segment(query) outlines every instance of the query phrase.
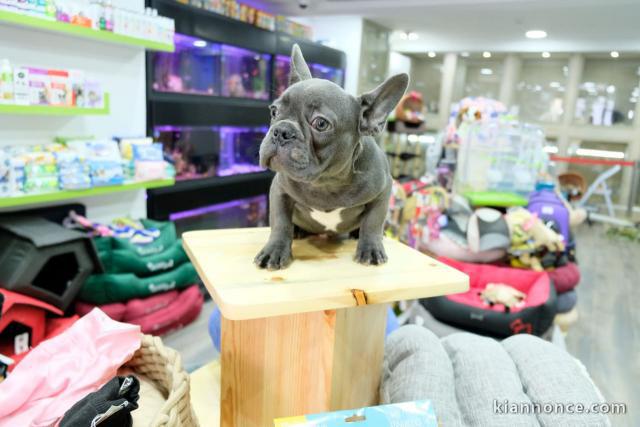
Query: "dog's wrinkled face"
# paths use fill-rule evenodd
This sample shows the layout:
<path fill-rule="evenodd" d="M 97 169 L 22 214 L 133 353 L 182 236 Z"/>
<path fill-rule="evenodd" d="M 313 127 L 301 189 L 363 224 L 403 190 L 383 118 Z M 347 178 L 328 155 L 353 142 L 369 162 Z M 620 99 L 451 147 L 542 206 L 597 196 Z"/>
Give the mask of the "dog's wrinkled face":
<path fill-rule="evenodd" d="M 291 59 L 290 86 L 271 106 L 271 126 L 260 147 L 260 164 L 300 182 L 315 183 L 322 179 L 331 179 L 349 176 L 355 164 L 355 160 L 361 151 L 361 136 L 379 134 L 384 126 L 389 112 L 395 107 L 407 88 L 409 76 L 402 74 L 391 77 L 375 89 L 356 98 L 331 81 L 313 78 L 299 48 L 295 44 Z"/>
<path fill-rule="evenodd" d="M 321 177 L 331 177 L 347 172 L 352 166 L 359 142 L 358 121 L 360 108 L 356 98 L 347 94 L 343 89 L 330 81 L 318 79 L 308 79 L 297 83 L 288 88 L 283 95 L 270 106 L 271 114 L 271 127 L 260 147 L 260 162 L 262 166 L 284 174 L 297 181 L 310 183 Z"/>

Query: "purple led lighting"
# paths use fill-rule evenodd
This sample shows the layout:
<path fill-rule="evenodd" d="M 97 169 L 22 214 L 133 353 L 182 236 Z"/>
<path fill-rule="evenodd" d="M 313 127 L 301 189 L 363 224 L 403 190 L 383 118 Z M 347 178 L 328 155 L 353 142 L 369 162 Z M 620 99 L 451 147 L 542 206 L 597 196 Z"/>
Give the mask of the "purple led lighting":
<path fill-rule="evenodd" d="M 170 221 L 176 221 L 182 219 L 205 215 L 210 213 L 217 212 L 228 209 L 238 207 L 246 203 L 259 202 L 264 205 L 266 205 L 266 196 L 258 196 L 256 197 L 246 198 L 212 205 L 196 209 L 173 213 L 169 216 Z"/>

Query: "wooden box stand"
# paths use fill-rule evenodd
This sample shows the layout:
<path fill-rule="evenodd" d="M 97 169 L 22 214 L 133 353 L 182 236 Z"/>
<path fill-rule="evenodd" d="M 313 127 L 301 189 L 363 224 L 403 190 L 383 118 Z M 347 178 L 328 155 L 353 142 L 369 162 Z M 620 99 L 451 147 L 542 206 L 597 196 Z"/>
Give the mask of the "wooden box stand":
<path fill-rule="evenodd" d="M 384 244 L 390 261 L 382 266 L 364 266 L 353 262 L 356 240 L 332 241 L 318 236 L 293 242 L 294 261 L 288 269 L 277 271 L 260 270 L 252 264 L 253 258 L 267 241 L 269 229 L 263 228 L 187 232 L 183 236 L 184 245 L 199 274 L 222 313 L 220 419 L 221 427 L 272 427 L 274 418 L 376 405 L 383 357 L 387 302 L 464 292 L 468 289 L 468 276 L 398 242 L 387 239 Z"/>

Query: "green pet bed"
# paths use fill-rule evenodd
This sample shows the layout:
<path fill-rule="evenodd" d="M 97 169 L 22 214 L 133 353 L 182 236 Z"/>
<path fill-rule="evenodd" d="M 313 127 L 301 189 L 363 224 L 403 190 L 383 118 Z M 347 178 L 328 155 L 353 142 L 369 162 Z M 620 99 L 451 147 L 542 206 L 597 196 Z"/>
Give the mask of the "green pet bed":
<path fill-rule="evenodd" d="M 188 262 L 188 258 L 183 248 L 180 239 L 168 248 L 162 252 L 146 256 L 140 256 L 136 253 L 126 249 L 114 249 L 110 251 L 99 252 L 99 256 L 104 266 L 107 273 L 133 273 L 140 277 L 145 277 L 155 275 L 174 268 Z"/>
<path fill-rule="evenodd" d="M 103 274 L 93 275 L 88 278 L 79 294 L 79 298 L 83 301 L 98 305 L 127 301 L 134 298 L 143 298 L 158 293 L 186 287 L 197 282 L 198 278 L 196 271 L 191 263 L 185 263 L 175 269 L 149 277 L 142 278 L 130 273 L 116 274 Z"/>
<path fill-rule="evenodd" d="M 156 255 L 167 250 L 174 245 L 177 240 L 177 236 L 175 226 L 172 222 L 161 222 L 145 219 L 140 220 L 146 228 L 157 228 L 160 232 L 160 236 L 152 242 L 147 244 L 135 244 L 126 239 L 111 237 L 96 237 L 94 241 L 99 252 L 104 252 L 116 249 L 125 250 L 130 252 L 138 256 L 145 256 Z"/>
<path fill-rule="evenodd" d="M 528 203 L 528 199 L 517 194 L 506 192 L 487 191 L 485 192 L 466 192 L 463 194 L 468 200 L 471 205 L 475 207 L 518 207 L 516 206 L 526 207 Z"/>

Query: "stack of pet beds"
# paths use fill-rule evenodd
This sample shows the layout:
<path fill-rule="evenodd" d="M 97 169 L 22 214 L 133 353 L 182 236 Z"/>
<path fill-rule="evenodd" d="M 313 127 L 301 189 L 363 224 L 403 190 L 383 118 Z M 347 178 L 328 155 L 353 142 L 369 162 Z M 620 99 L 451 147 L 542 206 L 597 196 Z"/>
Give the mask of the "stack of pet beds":
<path fill-rule="evenodd" d="M 575 212 L 551 189 L 542 189 L 531 194 L 527 208 L 510 208 L 505 214 L 493 208 L 480 208 L 472 210 L 465 198 L 447 195 L 444 191 L 426 182 L 420 186 L 414 182 L 410 185 L 395 185 L 388 222 L 388 233 L 423 251 L 461 264 L 455 265 L 471 276 L 471 282 L 476 284 L 464 301 L 459 297 L 441 297 L 423 301 L 423 307 L 431 313 L 428 319 L 484 334 L 501 337 L 520 332 L 530 332 L 537 335 L 544 334 L 552 323 L 548 321 L 556 312 L 562 314 L 575 311 L 577 296 L 574 289 L 580 278 L 578 267 L 572 262 L 574 247 L 570 226 L 577 224 Z M 516 279 L 526 280 L 534 275 L 555 293 L 545 290 L 546 301 L 538 301 L 530 294 L 535 291 Z M 513 299 L 519 306 L 509 307 L 481 298 L 480 293 Z M 515 318 L 521 306 L 529 321 L 508 326 Z M 491 319 L 500 319 L 501 325 L 497 329 L 485 314 Z M 502 276 L 516 278 L 515 283 L 506 283 Z M 459 319 L 466 319 L 463 325 Z"/>
<path fill-rule="evenodd" d="M 581 404 L 588 408 L 595 404 L 604 403 L 604 399 L 582 364 L 565 351 L 539 338 L 528 335 L 516 335 L 501 342 L 469 333 L 458 333 L 440 339 L 427 329 L 411 325 L 398 328 L 386 340 L 383 373 L 380 391 L 381 404 L 385 404 L 428 399 L 432 401 L 440 425 L 447 426 L 611 426 L 608 415 L 593 412 L 579 413 L 559 410 L 551 411 L 545 409 L 543 405 L 556 404 Z M 513 405 L 533 405 L 513 412 Z"/>
<path fill-rule="evenodd" d="M 76 304 L 76 312 L 82 316 L 98 306 L 113 319 L 139 325 L 144 333 L 160 335 L 183 326 L 193 321 L 200 313 L 203 303 L 203 297 L 197 285 L 197 274 L 185 253 L 180 240 L 176 236 L 175 225 L 171 222 L 159 222 L 143 219 L 138 227 L 132 227 L 136 230 L 126 236 L 116 235 L 99 236 L 94 239 L 105 273 L 90 275 L 79 293 L 79 300 Z"/>

